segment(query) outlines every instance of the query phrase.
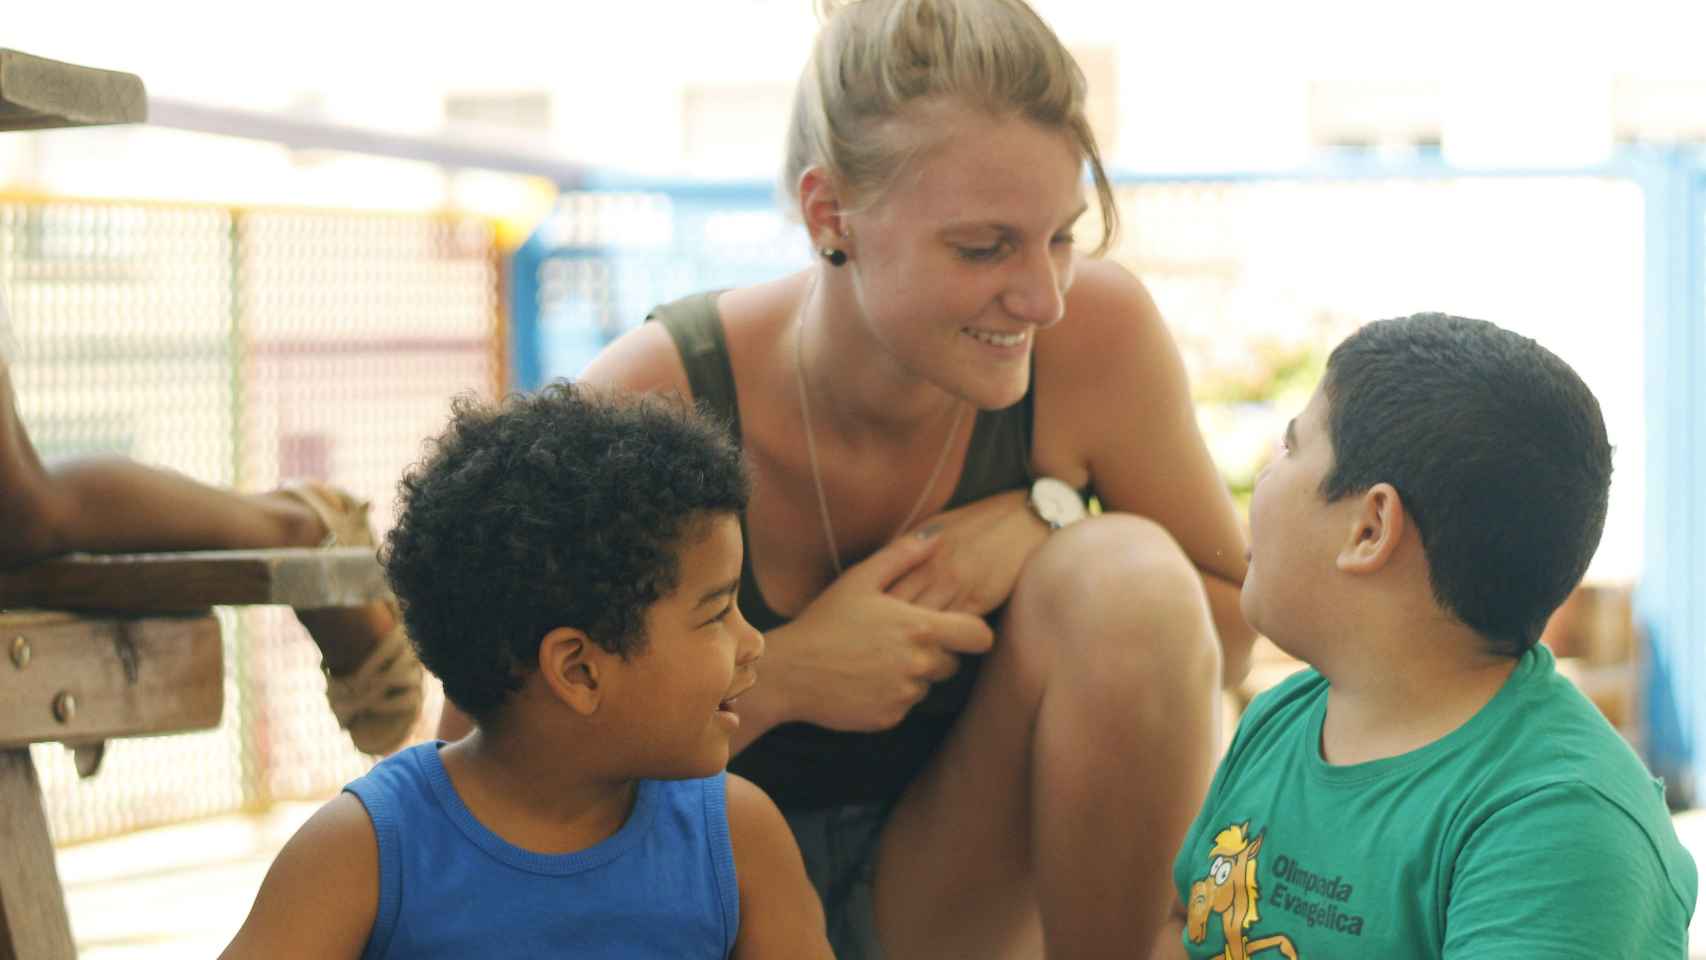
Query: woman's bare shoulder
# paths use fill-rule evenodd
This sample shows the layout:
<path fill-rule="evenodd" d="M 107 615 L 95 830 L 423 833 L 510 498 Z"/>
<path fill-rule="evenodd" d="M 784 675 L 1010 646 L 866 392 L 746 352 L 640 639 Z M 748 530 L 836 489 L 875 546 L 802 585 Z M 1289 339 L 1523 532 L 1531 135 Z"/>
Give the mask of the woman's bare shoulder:
<path fill-rule="evenodd" d="M 1076 278 L 1066 297 L 1066 316 L 1058 328 L 1082 336 L 1104 336 L 1122 329 L 1140 329 L 1161 324 L 1161 317 L 1152 297 L 1141 279 L 1124 266 L 1112 260 L 1081 258 L 1076 267 Z"/>
<path fill-rule="evenodd" d="M 589 364 L 579 378 L 581 382 L 640 392 L 680 395 L 685 398 L 691 396 L 685 368 L 674 342 L 662 324 L 646 322 L 624 333 L 605 347 Z"/>
<path fill-rule="evenodd" d="M 674 340 L 662 323 L 646 322 L 626 332 L 606 346 L 579 377 L 582 381 L 621 389 L 692 397 L 686 371 Z M 716 312 L 732 362 L 738 367 L 746 354 L 754 353 L 760 343 L 774 337 L 777 327 L 776 318 L 788 313 L 787 306 L 797 294 L 800 276 L 794 275 L 755 285 L 723 291 L 715 295 Z"/>
<path fill-rule="evenodd" d="M 1175 350 L 1170 333 L 1144 282 L 1123 266 L 1108 260 L 1081 259 L 1077 265 L 1075 282 L 1067 294 L 1065 315 L 1062 321 L 1037 336 L 1038 380 L 1060 378 L 1090 386 L 1085 377 L 1141 375 L 1155 363 L 1164 363 Z"/>
<path fill-rule="evenodd" d="M 719 297 L 717 308 L 732 350 L 738 346 L 749 346 L 755 341 L 774 341 L 794 318 L 808 278 L 806 273 L 796 273 L 753 285 L 728 290 Z"/>

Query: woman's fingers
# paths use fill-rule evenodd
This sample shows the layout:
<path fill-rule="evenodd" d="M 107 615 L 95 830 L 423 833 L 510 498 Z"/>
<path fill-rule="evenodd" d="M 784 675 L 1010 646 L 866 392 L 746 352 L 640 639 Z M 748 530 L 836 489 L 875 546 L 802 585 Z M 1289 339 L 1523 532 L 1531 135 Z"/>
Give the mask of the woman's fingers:
<path fill-rule="evenodd" d="M 966 654 L 980 654 L 988 652 L 993 643 L 994 634 L 988 623 L 980 617 L 968 613 L 923 611 L 931 622 L 931 632 L 942 649 L 953 653 Z"/>
<path fill-rule="evenodd" d="M 914 568 L 888 587 L 885 592 L 891 597 L 909 603 L 918 603 L 920 598 L 929 587 L 931 583 L 930 569 L 928 565 L 922 565 Z"/>
<path fill-rule="evenodd" d="M 936 551 L 941 541 L 934 529 L 927 527 L 917 533 L 898 538 L 850 568 L 842 575 L 842 579 L 864 583 L 879 591 L 884 591 L 925 564 Z"/>

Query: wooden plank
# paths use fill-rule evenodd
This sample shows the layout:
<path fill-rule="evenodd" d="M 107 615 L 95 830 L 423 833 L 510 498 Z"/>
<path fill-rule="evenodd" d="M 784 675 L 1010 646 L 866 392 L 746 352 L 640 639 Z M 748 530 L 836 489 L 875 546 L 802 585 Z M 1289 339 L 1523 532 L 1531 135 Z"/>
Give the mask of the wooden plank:
<path fill-rule="evenodd" d="M 146 120 L 146 93 L 142 80 L 134 74 L 75 65 L 0 48 L 0 131 L 139 122 Z"/>
<path fill-rule="evenodd" d="M 73 960 L 76 954 L 43 807 L 39 782 L 27 748 L 0 750 L 0 960 Z"/>
<path fill-rule="evenodd" d="M 0 614 L 0 750 L 48 740 L 71 743 L 217 727 L 221 718 L 224 690 L 222 647 L 218 621 L 210 615 L 134 619 L 81 617 L 59 612 L 24 612 Z"/>
<path fill-rule="evenodd" d="M 115 610 L 133 613 L 196 611 L 217 605 L 281 604 L 303 609 L 360 605 L 386 595 L 386 583 L 373 547 L 340 547 L 102 555 L 74 554 L 0 574 L 0 606 L 87 610 Z"/>

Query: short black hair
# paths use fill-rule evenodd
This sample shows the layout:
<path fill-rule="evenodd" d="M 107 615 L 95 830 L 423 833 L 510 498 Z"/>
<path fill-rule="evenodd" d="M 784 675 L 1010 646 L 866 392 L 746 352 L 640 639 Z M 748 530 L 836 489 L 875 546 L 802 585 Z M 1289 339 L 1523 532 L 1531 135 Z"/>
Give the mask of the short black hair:
<path fill-rule="evenodd" d="M 1424 546 L 1434 596 L 1443 609 L 1484 636 L 1493 652 L 1519 657 L 1536 643 L 1551 614 L 1580 582 L 1599 543 L 1608 507 L 1612 454 L 1599 404 L 1587 386 L 1567 364 L 1534 341 L 1485 321 L 1434 313 L 1370 322 L 1332 352 L 1324 380 L 1335 464 L 1320 490 L 1329 503 L 1386 481 L 1397 490 Z"/>
<path fill-rule="evenodd" d="M 557 382 L 530 394 L 513 395 L 495 406 L 465 395 L 454 400 L 449 425 L 399 483 L 399 518 L 385 539 L 382 562 L 421 662 L 442 680 L 447 699 L 477 720 L 487 720 L 537 665 L 538 645 L 548 631 L 565 625 L 584 630 L 600 647 L 626 658 L 645 649 L 645 611 L 678 584 L 680 551 L 716 515 L 743 512 L 749 496 L 749 479 L 726 427 L 675 402 Z"/>

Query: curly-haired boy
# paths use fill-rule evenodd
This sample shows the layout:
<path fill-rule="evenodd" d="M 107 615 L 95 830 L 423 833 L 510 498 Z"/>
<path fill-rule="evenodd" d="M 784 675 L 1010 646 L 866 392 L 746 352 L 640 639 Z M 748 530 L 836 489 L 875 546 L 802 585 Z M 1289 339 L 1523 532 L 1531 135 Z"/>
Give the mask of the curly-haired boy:
<path fill-rule="evenodd" d="M 764 638 L 743 619 L 734 601 L 743 561 L 739 521 L 749 487 L 738 453 L 717 426 L 661 401 L 605 395 L 558 383 L 492 408 L 463 398 L 426 460 L 402 480 L 402 512 L 382 557 L 421 661 L 443 680 L 447 698 L 476 720 L 476 731 L 456 743 L 422 743 L 383 762 L 316 813 L 281 851 L 227 956 L 406 957 L 530 956 L 716 958 L 829 957 L 820 908 L 790 833 L 775 806 L 753 785 L 723 772 L 738 719 L 730 704 L 753 684 Z"/>

